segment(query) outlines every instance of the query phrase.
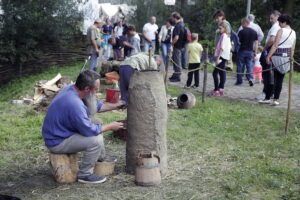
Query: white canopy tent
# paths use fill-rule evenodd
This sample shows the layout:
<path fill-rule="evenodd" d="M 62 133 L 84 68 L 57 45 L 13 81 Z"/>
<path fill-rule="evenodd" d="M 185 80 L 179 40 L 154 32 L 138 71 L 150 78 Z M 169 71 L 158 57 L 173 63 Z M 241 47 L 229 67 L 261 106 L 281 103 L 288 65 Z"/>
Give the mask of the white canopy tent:
<path fill-rule="evenodd" d="M 80 6 L 84 16 L 83 30 L 83 34 L 86 35 L 88 27 L 93 24 L 96 19 L 100 17 L 104 20 L 108 17 L 112 20 L 113 23 L 117 21 L 123 16 L 129 17 L 133 15 L 134 11 L 136 10 L 136 6 L 129 6 L 126 4 L 122 4 L 114 5 L 110 3 L 104 3 L 100 4 L 99 5 L 98 0 L 89 0 L 88 2 Z"/>

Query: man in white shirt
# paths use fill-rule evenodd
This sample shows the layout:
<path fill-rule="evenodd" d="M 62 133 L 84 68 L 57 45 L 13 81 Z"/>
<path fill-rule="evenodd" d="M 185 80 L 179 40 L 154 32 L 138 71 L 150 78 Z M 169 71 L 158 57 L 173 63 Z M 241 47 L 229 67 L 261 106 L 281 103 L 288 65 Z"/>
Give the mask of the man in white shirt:
<path fill-rule="evenodd" d="M 280 29 L 279 22 L 277 21 L 279 16 L 281 15 L 279 11 L 276 10 L 274 11 L 270 14 L 270 22 L 272 25 L 271 29 L 269 31 L 267 36 L 265 45 L 264 49 L 266 50 L 270 48 L 274 43 L 276 35 L 279 29 Z"/>
<path fill-rule="evenodd" d="M 265 44 L 264 49 L 264 50 L 261 56 L 265 56 L 268 54 L 268 50 L 271 48 L 275 41 L 275 38 L 277 33 L 280 28 L 279 23 L 277 20 L 281 13 L 279 11 L 275 10 L 270 14 L 270 22 L 272 25 L 272 26 L 268 33 Z M 273 77 L 273 74 L 269 71 L 267 71 L 262 73 L 264 86 L 262 94 L 256 97 L 256 99 L 261 100 L 265 98 L 266 94 L 266 88 L 268 84 L 274 84 L 272 83 Z M 271 67 L 265 62 L 261 62 L 264 60 L 260 59 L 263 70 L 269 69 Z"/>
<path fill-rule="evenodd" d="M 156 17 L 152 16 L 151 18 L 150 16 L 149 22 L 144 25 L 143 30 L 144 44 L 144 52 L 148 52 L 150 47 L 152 47 L 152 51 L 154 54 L 155 50 L 155 46 L 156 42 L 155 43 L 156 35 L 158 32 L 158 27 L 156 23 Z"/>

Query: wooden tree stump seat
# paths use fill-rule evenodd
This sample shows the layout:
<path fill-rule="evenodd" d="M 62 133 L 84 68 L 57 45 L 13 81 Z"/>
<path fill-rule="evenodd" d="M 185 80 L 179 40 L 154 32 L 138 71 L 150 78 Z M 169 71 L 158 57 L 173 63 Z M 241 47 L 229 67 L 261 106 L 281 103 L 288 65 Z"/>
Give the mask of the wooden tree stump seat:
<path fill-rule="evenodd" d="M 77 155 L 75 154 L 55 154 L 50 152 L 49 155 L 50 165 L 55 181 L 61 183 L 72 183 L 77 181 L 77 173 L 79 169 L 77 159 Z"/>

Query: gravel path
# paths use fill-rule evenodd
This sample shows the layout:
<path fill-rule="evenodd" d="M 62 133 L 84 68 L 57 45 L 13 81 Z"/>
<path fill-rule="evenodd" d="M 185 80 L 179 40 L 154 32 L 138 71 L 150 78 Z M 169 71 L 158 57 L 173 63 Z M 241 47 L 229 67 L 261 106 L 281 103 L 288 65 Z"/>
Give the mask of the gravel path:
<path fill-rule="evenodd" d="M 256 103 L 259 101 L 254 98 L 262 93 L 263 84 L 256 84 L 252 87 L 249 86 L 248 81 L 244 81 L 243 85 L 237 86 L 234 85 L 236 79 L 234 75 L 227 74 L 227 78 L 225 86 L 225 96 L 231 99 L 235 99 L 245 101 L 251 103 Z M 299 85 L 294 84 L 292 90 L 292 108 L 291 106 L 292 111 L 300 111 L 300 89 Z M 276 108 L 286 109 L 288 100 L 288 84 L 284 83 L 280 98 L 280 105 L 276 106 Z M 178 87 L 182 87 L 185 85 L 187 78 L 187 70 L 184 70 L 181 76 L 181 82 L 173 83 L 169 82 L 169 84 Z M 213 88 L 213 78 L 211 73 L 208 73 L 207 92 L 210 92 Z M 191 90 L 196 90 L 202 92 L 203 82 L 203 71 L 200 71 L 200 87 L 197 89 L 188 89 Z M 174 70 L 169 70 L 169 76 L 171 76 Z M 285 78 L 288 79 L 288 73 Z"/>

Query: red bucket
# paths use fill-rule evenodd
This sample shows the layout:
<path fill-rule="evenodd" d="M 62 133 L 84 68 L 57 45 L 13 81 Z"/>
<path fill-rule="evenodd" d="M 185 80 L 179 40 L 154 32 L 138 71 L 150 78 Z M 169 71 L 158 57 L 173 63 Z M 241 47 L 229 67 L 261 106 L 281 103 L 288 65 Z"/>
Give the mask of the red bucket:
<path fill-rule="evenodd" d="M 113 103 L 117 103 L 119 101 L 120 97 L 120 92 L 119 90 L 111 89 L 106 89 L 106 102 Z"/>

